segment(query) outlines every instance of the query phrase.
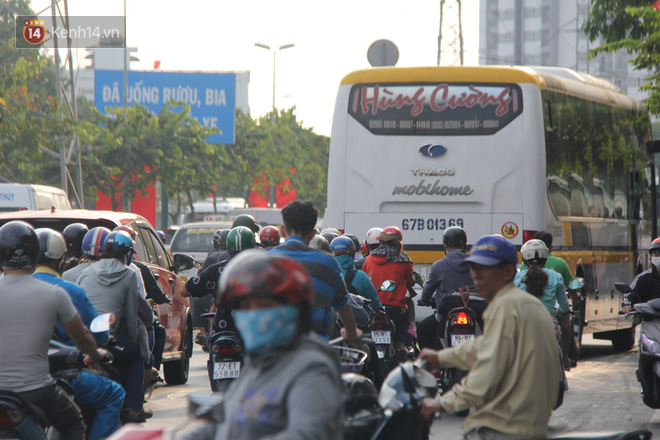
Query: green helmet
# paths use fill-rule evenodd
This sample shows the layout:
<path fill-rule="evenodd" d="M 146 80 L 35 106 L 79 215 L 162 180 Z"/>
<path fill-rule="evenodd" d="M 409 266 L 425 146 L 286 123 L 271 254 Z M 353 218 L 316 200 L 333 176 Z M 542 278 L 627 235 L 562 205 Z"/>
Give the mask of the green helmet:
<path fill-rule="evenodd" d="M 227 237 L 226 248 L 229 253 L 234 254 L 242 251 L 246 249 L 250 249 L 256 246 L 255 234 L 248 228 L 244 226 L 238 226 L 233 228 L 232 228 Z"/>

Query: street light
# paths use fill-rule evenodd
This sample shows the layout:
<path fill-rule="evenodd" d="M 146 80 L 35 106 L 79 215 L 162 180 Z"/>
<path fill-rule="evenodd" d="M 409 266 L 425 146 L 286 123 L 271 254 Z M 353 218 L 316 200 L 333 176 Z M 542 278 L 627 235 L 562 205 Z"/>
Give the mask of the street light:
<path fill-rule="evenodd" d="M 274 118 L 276 113 L 275 102 L 275 87 L 276 81 L 275 83 L 276 73 L 276 54 L 278 51 L 294 47 L 293 43 L 281 45 L 278 49 L 271 49 L 271 47 L 265 44 L 261 43 L 255 43 L 255 46 L 271 51 L 273 54 L 273 81 L 272 90 L 273 88 L 272 97 L 272 106 L 273 116 Z"/>

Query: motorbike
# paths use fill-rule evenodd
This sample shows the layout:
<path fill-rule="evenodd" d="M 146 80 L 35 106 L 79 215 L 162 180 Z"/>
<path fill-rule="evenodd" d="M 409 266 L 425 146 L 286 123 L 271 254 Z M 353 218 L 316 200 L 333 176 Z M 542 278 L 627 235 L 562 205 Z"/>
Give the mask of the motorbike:
<path fill-rule="evenodd" d="M 47 418 L 40 408 L 25 401 L 16 393 L 6 390 L 0 390 L 0 438 L 17 438 L 23 440 L 47 440 L 49 428 Z M 48 357 L 50 374 L 69 396 L 74 394 L 66 384 L 66 380 L 77 377 L 84 366 L 83 355 L 76 349 L 65 345 L 52 339 L 49 346 Z"/>
<path fill-rule="evenodd" d="M 440 312 L 447 311 L 444 315 L 445 325 L 440 327 L 439 343 L 442 349 L 458 346 L 464 342 L 473 339 L 483 331 L 479 321 L 480 317 L 470 303 L 474 304 L 479 303 L 479 310 L 485 308 L 485 302 L 483 298 L 471 293 L 469 287 L 461 288 L 456 292 L 448 294 L 443 300 Z M 466 376 L 468 372 L 454 368 L 443 368 L 438 371 L 438 385 L 443 394 L 448 391 Z M 467 416 L 469 409 L 456 414 L 460 416 Z"/>
<path fill-rule="evenodd" d="M 240 376 L 240 371 L 244 355 L 244 347 L 243 342 L 238 332 L 233 330 L 226 330 L 216 332 L 212 331 L 208 338 L 207 349 L 209 356 L 207 363 L 207 368 L 211 389 L 215 392 L 225 392 L 233 380 Z M 214 313 L 201 314 L 203 318 L 214 318 Z"/>
<path fill-rule="evenodd" d="M 380 371 L 383 378 L 399 364 L 399 358 L 393 344 L 393 336 L 395 333 L 395 325 L 393 321 L 384 310 L 378 310 L 375 314 L 368 327 L 371 338 L 374 342 Z M 392 281 L 386 279 L 377 290 L 377 292 L 386 291 L 392 291 L 396 288 L 396 284 Z"/>
<path fill-rule="evenodd" d="M 640 336 L 638 347 L 639 353 L 638 367 L 636 374 L 639 384 L 643 402 L 648 407 L 656 409 L 660 408 L 660 298 L 656 298 L 644 303 L 635 304 L 630 314 L 634 315 L 637 319 L 641 321 Z M 622 293 L 628 293 L 632 291 L 629 285 L 625 283 L 615 283 L 615 288 Z"/>

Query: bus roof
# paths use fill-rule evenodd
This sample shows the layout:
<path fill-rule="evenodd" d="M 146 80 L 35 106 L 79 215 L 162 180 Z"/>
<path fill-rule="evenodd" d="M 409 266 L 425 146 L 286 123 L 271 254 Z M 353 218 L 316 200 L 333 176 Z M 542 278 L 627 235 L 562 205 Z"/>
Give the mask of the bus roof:
<path fill-rule="evenodd" d="M 360 70 L 349 73 L 341 80 L 341 85 L 385 83 L 466 82 L 497 83 L 531 83 L 542 89 L 554 90 L 594 101 L 627 109 L 644 110 L 641 103 L 627 96 L 619 89 L 606 80 L 586 74 L 579 73 L 567 68 L 556 67 L 498 66 L 431 66 L 427 67 L 382 67 Z"/>

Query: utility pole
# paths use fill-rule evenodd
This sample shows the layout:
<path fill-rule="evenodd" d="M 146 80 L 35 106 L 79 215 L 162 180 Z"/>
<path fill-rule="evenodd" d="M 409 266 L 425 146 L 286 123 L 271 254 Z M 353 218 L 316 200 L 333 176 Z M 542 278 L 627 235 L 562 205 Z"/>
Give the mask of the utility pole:
<path fill-rule="evenodd" d="M 444 55 L 448 65 L 464 65 L 464 54 L 461 12 L 462 14 L 462 0 L 440 0 L 439 23 L 439 28 L 437 52 L 437 65 L 440 65 Z"/>

